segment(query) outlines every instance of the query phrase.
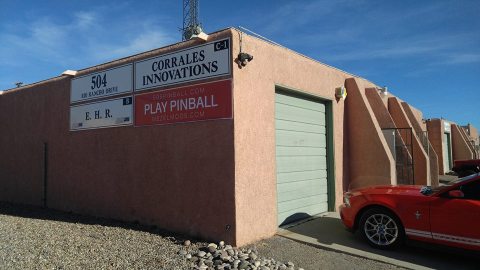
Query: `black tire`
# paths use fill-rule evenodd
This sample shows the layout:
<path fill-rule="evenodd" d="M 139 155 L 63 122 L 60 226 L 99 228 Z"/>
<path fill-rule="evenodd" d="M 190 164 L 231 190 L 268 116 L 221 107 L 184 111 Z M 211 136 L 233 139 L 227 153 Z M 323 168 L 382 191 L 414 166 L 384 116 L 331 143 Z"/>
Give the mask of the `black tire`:
<path fill-rule="evenodd" d="M 360 220 L 359 227 L 362 235 L 365 239 L 372 247 L 380 249 L 393 249 L 403 245 L 405 238 L 405 233 L 404 228 L 397 216 L 389 210 L 379 207 L 369 209 L 363 213 Z"/>

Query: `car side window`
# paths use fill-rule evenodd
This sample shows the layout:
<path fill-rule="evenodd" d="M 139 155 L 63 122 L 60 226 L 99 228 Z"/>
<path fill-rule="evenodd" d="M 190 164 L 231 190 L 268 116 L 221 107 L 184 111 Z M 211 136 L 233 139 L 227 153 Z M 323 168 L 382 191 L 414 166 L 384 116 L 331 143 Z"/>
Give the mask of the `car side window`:
<path fill-rule="evenodd" d="M 459 190 L 460 189 L 464 194 L 464 199 L 476 200 L 480 200 L 480 181 L 476 181 L 460 186 Z"/>

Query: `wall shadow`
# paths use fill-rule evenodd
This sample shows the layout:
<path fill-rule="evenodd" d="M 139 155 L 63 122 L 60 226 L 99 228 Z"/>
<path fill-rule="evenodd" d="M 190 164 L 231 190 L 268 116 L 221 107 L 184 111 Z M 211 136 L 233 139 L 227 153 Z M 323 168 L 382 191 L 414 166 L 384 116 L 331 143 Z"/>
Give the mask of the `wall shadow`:
<path fill-rule="evenodd" d="M 428 244 L 414 241 L 409 241 L 403 246 L 395 250 L 381 250 L 373 248 L 367 244 L 359 232 L 352 233 L 347 230 L 338 217 L 330 217 L 326 216 L 317 218 L 286 229 L 286 231 L 303 236 L 314 239 L 315 242 L 305 243 L 318 248 L 327 249 L 331 251 L 340 252 L 361 257 L 360 255 L 348 252 L 348 248 L 371 253 L 398 260 L 430 268 L 446 270 L 455 269 L 478 269 L 478 260 L 480 252 L 469 251 Z M 303 242 L 291 234 L 283 235 L 283 236 L 299 242 Z M 347 249 L 343 249 L 339 246 L 347 247 Z"/>
<path fill-rule="evenodd" d="M 299 213 L 296 213 L 287 217 L 279 226 L 289 226 L 293 224 L 298 221 L 307 219 L 312 218 L 312 216 L 306 213 L 302 212 L 297 212 Z"/>
<path fill-rule="evenodd" d="M 0 201 L 0 215 L 5 215 L 25 218 L 73 223 L 88 225 L 99 225 L 109 227 L 113 227 L 150 233 L 167 239 L 177 244 L 181 244 L 187 239 L 194 243 L 203 241 L 200 239 L 196 239 L 192 237 L 169 231 L 158 227 L 154 225 L 146 225 L 135 221 L 133 222 L 129 222 L 106 218 L 89 216 L 68 212 L 36 206 L 10 203 Z"/>

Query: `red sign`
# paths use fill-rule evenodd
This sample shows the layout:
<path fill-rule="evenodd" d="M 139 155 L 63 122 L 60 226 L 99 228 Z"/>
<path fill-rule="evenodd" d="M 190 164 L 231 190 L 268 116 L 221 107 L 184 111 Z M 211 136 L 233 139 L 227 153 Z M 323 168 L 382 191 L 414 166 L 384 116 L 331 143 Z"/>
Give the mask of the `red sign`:
<path fill-rule="evenodd" d="M 153 92 L 135 96 L 135 126 L 151 125 L 189 122 L 216 119 L 232 118 L 232 93 L 230 80 L 226 80 L 209 83 L 195 85 L 191 86 Z"/>

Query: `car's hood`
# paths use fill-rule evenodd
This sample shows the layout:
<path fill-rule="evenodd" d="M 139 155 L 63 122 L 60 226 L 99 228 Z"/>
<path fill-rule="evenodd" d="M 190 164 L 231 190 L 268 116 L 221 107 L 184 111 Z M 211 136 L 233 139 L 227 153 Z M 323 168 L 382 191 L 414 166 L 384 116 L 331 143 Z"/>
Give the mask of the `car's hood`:
<path fill-rule="evenodd" d="M 423 196 L 420 192 L 421 186 L 411 185 L 400 185 L 396 186 L 392 185 L 387 185 L 383 186 L 374 186 L 363 188 L 357 189 L 350 191 L 353 193 L 372 194 L 391 194 L 404 195 Z"/>

